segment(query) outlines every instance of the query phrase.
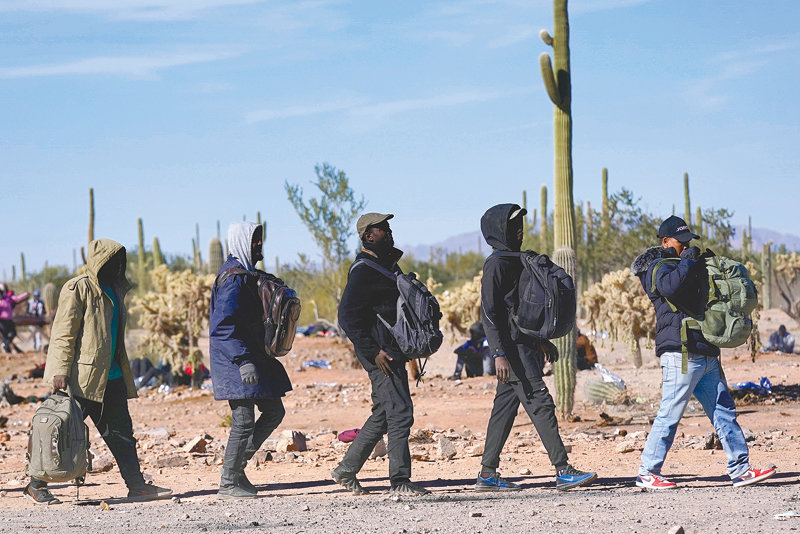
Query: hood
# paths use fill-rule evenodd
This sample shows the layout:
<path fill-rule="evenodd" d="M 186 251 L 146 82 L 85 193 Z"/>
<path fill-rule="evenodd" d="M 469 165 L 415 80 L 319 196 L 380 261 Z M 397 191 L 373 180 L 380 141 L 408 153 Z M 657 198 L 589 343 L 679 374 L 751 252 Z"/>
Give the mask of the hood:
<path fill-rule="evenodd" d="M 664 248 L 660 246 L 655 246 L 648 249 L 636 258 L 631 265 L 631 270 L 635 276 L 640 276 L 646 272 L 652 263 L 663 258 L 671 257 L 675 257 L 674 249 L 670 248 Z"/>
<path fill-rule="evenodd" d="M 255 267 L 252 262 L 251 251 L 252 237 L 259 225 L 251 222 L 235 222 L 230 224 L 227 235 L 228 245 L 230 255 L 237 259 L 247 270 L 254 271 Z"/>
<path fill-rule="evenodd" d="M 515 204 L 499 204 L 488 209 L 481 218 L 481 231 L 485 240 L 493 249 L 503 251 L 518 251 L 518 248 L 510 246 L 507 233 L 509 218 L 514 211 L 521 207 Z"/>
<path fill-rule="evenodd" d="M 88 250 L 85 268 L 86 273 L 97 280 L 100 269 L 111 257 L 124 248 L 121 244 L 111 239 L 102 238 L 91 241 L 88 246 Z"/>

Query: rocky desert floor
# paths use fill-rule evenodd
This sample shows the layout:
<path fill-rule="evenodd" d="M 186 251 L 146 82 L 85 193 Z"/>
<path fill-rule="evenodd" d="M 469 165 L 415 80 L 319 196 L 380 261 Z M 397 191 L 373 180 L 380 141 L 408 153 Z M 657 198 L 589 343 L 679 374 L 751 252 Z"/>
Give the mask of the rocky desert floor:
<path fill-rule="evenodd" d="M 504 495 L 473 492 L 496 382 L 493 376 L 447 381 L 454 368 L 453 342 L 431 358 L 422 384 L 411 386 L 415 407 L 415 424 L 412 430 L 413 479 L 432 490 L 429 496 L 413 499 L 389 499 L 388 463 L 379 446 L 359 477 L 372 494 L 356 498 L 330 480 L 329 474 L 349 446 L 337 440 L 338 432 L 359 427 L 370 414 L 369 382 L 363 370 L 350 367 L 347 347 L 327 338 L 300 338 L 284 361 L 295 388 L 285 397 L 286 418 L 248 467 L 248 476 L 260 489 L 260 498 L 244 502 L 218 501 L 216 494 L 227 432 L 227 403 L 214 401 L 211 391 L 180 388 L 165 394 L 151 389 L 129 403 L 144 473 L 157 484 L 174 489 L 174 499 L 149 503 L 125 503 L 126 489 L 103 441 L 90 424 L 95 472 L 89 474 L 77 500 L 74 485 L 51 486 L 64 504 L 37 508 L 23 497 L 27 431 L 37 403 L 0 407 L 0 532 L 239 532 L 389 532 L 393 533 L 472 532 L 677 532 L 780 532 L 800 529 L 800 517 L 780 521 L 774 516 L 800 507 L 800 355 L 759 354 L 754 363 L 744 349 L 724 351 L 723 362 L 729 384 L 768 377 L 774 386 L 772 396 L 749 395 L 737 401 L 740 423 L 748 437 L 754 466 L 777 465 L 779 472 L 772 480 L 750 487 L 733 489 L 725 472 L 725 457 L 710 435 L 712 426 L 695 400 L 689 405 L 663 473 L 680 484 L 678 489 L 664 493 L 642 491 L 634 486 L 640 452 L 659 402 L 661 373 L 652 349 L 644 349 L 645 366 L 634 370 L 626 346 L 595 340 L 600 362 L 625 380 L 628 390 L 617 403 L 597 405 L 585 402 L 583 383 L 599 377 L 598 371 L 579 371 L 574 421 L 561 421 L 561 433 L 576 468 L 598 471 L 599 478 L 593 485 L 568 492 L 556 492 L 553 470 L 529 419 L 521 410 L 501 460 L 501 473 L 524 486 L 524 491 Z M 26 372 L 45 358 L 40 353 L 0 356 L 0 379 L 8 378 L 16 395 L 41 397 L 48 392 L 40 380 L 23 378 Z M 781 323 L 797 333 L 797 324 L 777 310 L 763 313 L 760 328 L 763 339 Z M 303 367 L 304 360 L 330 360 L 332 369 Z M 545 380 L 553 392 L 552 376 Z"/>

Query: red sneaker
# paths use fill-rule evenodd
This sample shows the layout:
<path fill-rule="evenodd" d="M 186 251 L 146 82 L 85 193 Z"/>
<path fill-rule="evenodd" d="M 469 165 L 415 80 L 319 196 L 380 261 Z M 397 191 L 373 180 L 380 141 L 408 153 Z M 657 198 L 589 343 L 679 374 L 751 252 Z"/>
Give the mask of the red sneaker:
<path fill-rule="evenodd" d="M 772 467 L 764 470 L 752 468 L 747 471 L 742 475 L 733 479 L 732 480 L 734 487 L 746 486 L 754 484 L 770 478 L 776 474 L 776 468 Z"/>
<path fill-rule="evenodd" d="M 650 475 L 638 475 L 636 482 L 636 486 L 641 488 L 662 490 L 667 489 L 673 489 L 677 487 L 675 483 L 668 480 L 659 475 L 652 474 Z"/>

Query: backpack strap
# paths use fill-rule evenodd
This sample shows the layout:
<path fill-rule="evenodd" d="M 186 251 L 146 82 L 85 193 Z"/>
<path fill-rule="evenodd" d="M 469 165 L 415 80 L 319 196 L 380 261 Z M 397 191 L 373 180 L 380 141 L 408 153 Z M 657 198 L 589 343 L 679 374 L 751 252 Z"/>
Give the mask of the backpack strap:
<path fill-rule="evenodd" d="M 371 260 L 366 258 L 362 258 L 355 261 L 350 268 L 350 273 L 357 266 L 362 264 L 370 267 L 376 270 L 388 278 L 396 281 L 398 274 L 403 274 L 398 266 L 399 273 L 394 272 Z"/>
<path fill-rule="evenodd" d="M 656 285 L 656 279 L 658 271 L 665 263 L 669 262 L 674 261 L 674 259 L 666 258 L 662 258 L 657 262 L 653 268 L 651 276 L 651 284 L 650 293 L 658 293 Z M 679 312 L 678 308 L 668 299 L 665 297 L 663 297 L 673 312 Z"/>

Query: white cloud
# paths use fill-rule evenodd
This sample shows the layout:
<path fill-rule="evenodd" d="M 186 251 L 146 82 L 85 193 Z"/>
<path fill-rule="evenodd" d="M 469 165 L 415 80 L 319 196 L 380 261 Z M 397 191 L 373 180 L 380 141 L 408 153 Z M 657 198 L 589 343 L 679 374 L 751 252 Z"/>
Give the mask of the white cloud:
<path fill-rule="evenodd" d="M 185 65 L 223 60 L 243 54 L 243 49 L 187 53 L 180 53 L 146 56 L 112 56 L 88 58 L 70 62 L 42 65 L 0 68 L 0 78 L 7 79 L 52 76 L 79 75 L 110 75 L 152 79 L 157 78 L 160 71 L 170 68 Z"/>
<path fill-rule="evenodd" d="M 535 28 L 532 26 L 519 26 L 517 27 L 509 28 L 502 36 L 491 40 L 488 44 L 490 48 L 498 48 L 512 45 L 532 39 L 538 35 L 539 29 Z"/>
<path fill-rule="evenodd" d="M 280 108 L 264 109 L 250 112 L 245 115 L 245 121 L 249 124 L 279 119 L 302 117 L 326 113 L 351 109 L 359 104 L 362 101 L 355 99 L 347 99 L 349 100 L 336 101 L 306 105 L 299 105 Z"/>
<path fill-rule="evenodd" d="M 195 17 L 201 12 L 214 9 L 263 3 L 267 0 L 0 0 L 0 12 L 18 11 L 45 12 L 62 11 L 80 13 L 93 13 L 102 14 L 114 19 L 141 20 L 165 20 L 186 19 Z"/>

